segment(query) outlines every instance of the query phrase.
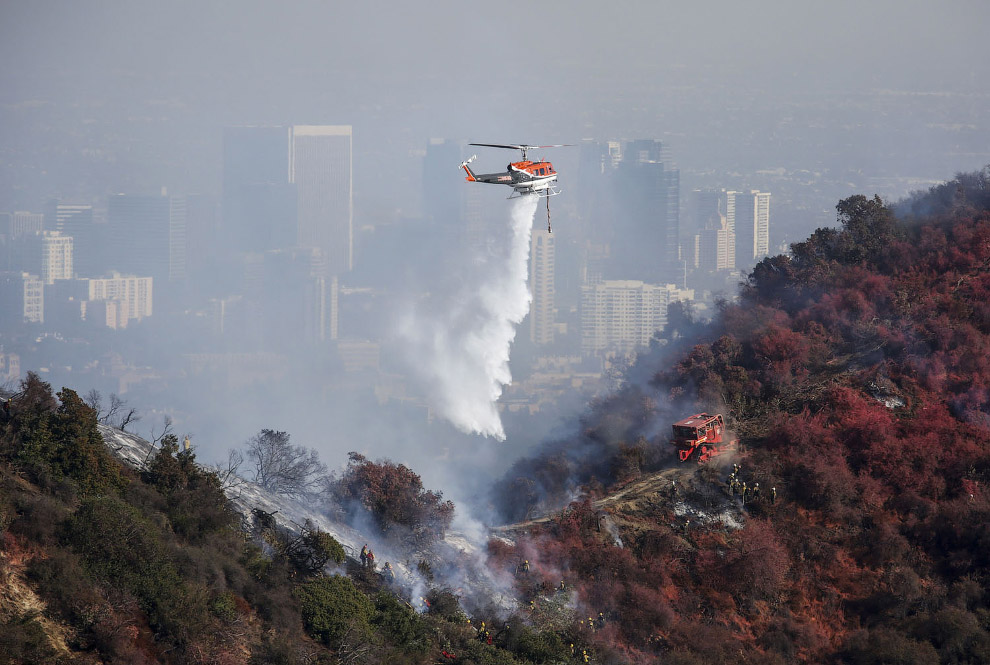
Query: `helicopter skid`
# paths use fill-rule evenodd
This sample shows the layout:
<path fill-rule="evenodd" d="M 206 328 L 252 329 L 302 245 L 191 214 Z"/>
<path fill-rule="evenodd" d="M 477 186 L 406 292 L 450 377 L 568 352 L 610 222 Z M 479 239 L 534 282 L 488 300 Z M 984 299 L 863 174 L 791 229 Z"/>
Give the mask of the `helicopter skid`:
<path fill-rule="evenodd" d="M 549 197 L 558 195 L 562 192 L 558 188 L 552 187 L 547 187 L 538 190 L 534 189 L 521 190 L 515 189 L 510 194 L 507 199 L 521 198 L 523 196 L 527 196 L 534 195 L 540 198 L 549 198 Z"/>

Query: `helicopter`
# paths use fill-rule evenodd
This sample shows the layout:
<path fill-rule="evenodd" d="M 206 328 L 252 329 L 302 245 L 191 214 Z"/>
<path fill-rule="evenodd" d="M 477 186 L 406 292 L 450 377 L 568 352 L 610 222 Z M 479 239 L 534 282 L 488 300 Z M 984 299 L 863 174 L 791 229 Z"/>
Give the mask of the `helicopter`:
<path fill-rule="evenodd" d="M 560 190 L 556 187 L 557 173 L 550 162 L 545 160 L 531 161 L 526 158 L 528 150 L 558 147 L 565 147 L 572 144 L 539 145 L 470 143 L 474 146 L 521 150 L 522 160 L 508 164 L 504 172 L 481 174 L 474 173 L 468 165 L 476 159 L 476 155 L 461 163 L 459 168 L 464 168 L 467 182 L 478 182 L 509 185 L 512 189 L 508 199 L 516 198 L 526 195 L 536 195 L 547 199 L 548 232 L 552 232 L 550 224 L 549 197 L 560 194 Z"/>

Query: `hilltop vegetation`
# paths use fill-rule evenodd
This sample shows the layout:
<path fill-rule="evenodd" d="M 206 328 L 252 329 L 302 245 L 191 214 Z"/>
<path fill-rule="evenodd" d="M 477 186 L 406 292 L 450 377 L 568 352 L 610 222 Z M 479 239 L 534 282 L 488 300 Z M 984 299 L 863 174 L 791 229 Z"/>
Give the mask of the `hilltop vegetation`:
<path fill-rule="evenodd" d="M 142 473 L 124 466 L 111 455 L 97 428 L 97 413 L 68 388 L 53 396 L 50 385 L 30 373 L 0 418 L 0 663 L 63 663 L 410 663 L 452 661 L 441 653 L 457 654 L 459 663 L 529 663 L 506 648 L 480 642 L 450 592 L 439 589 L 426 593 L 427 613 L 415 613 L 402 589 L 392 586 L 381 574 L 346 563 L 344 549 L 333 537 L 307 524 L 296 534 L 277 527 L 267 514 L 259 514 L 249 534 L 225 497 L 217 474 L 198 465 L 192 450 L 180 450 L 178 438 L 168 433 Z M 353 457 L 351 466 L 335 486 L 356 498 L 354 509 L 365 507 L 384 531 L 401 530 L 426 543 L 444 532 L 454 506 L 422 487 L 419 477 L 405 466 Z M 537 634 L 518 622 L 513 634 L 527 638 Z"/>
<path fill-rule="evenodd" d="M 598 404 L 584 422 L 579 457 L 560 446 L 516 465 L 496 492 L 508 513 L 520 514 L 520 488 L 527 488 L 530 501 L 556 497 L 574 483 L 613 486 L 663 464 L 665 431 L 652 435 L 673 413 L 728 412 L 743 441 L 742 479 L 780 490 L 777 502 L 750 503 L 745 528 L 735 531 L 679 526 L 669 509 L 625 517 L 624 549 L 599 532 L 596 516 L 579 506 L 518 550 L 536 551 L 565 571 L 592 613 L 605 612 L 610 624 L 591 638 L 598 653 L 644 662 L 737 663 L 990 663 L 990 599 L 987 595 L 990 554 L 990 182 L 990 171 L 963 176 L 899 205 L 902 220 L 878 198 L 850 197 L 837 205 L 839 229 L 820 229 L 786 255 L 764 259 L 750 274 L 737 304 L 726 304 L 690 347 L 644 355 L 631 372 L 653 376 L 647 385 L 631 384 Z M 712 484 L 725 478 L 708 468 L 698 473 Z"/>

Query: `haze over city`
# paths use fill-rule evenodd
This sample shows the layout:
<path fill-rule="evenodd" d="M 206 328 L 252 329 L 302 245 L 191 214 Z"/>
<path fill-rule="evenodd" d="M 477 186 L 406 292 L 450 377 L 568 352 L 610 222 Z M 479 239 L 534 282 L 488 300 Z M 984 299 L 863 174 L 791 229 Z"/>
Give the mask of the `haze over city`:
<path fill-rule="evenodd" d="M 980 0 L 904 2 L 517 3 L 68 3 L 6 3 L 0 11 L 0 264 L 5 279 L 0 332 L 4 376 L 12 385 L 31 369 L 55 386 L 117 395 L 140 413 L 131 430 L 148 435 L 169 415 L 205 459 L 219 459 L 262 428 L 285 430 L 335 468 L 352 449 L 374 457 L 441 462 L 418 468 L 426 480 L 458 497 L 474 484 L 452 469 L 503 470 L 522 450 L 555 433 L 596 394 L 615 386 L 630 355 L 662 331 L 669 302 L 686 301 L 704 318 L 758 260 L 835 221 L 835 203 L 856 192 L 894 200 L 990 162 L 990 66 L 982 48 L 990 7 Z M 501 171 L 519 153 L 468 146 L 470 142 L 574 144 L 530 155 L 553 160 L 563 195 L 550 199 L 554 232 L 546 235 L 543 200 L 535 212 L 526 276 L 511 273 L 511 207 L 501 187 L 464 182 L 458 163 L 477 153 L 479 171 Z M 595 331 L 595 304 L 636 290 L 645 338 L 621 331 Z M 75 269 L 31 288 L 24 273 L 42 283 L 44 233 L 58 230 L 60 206 Z M 152 278 L 150 302 L 121 304 L 94 291 L 109 272 Z M 510 312 L 520 300 L 479 309 L 476 296 L 494 283 L 518 287 L 521 280 L 533 292 L 533 310 L 519 323 Z M 450 397 L 470 382 L 455 370 L 482 372 L 481 394 L 502 393 L 479 421 L 455 416 L 467 408 Z M 505 334 L 484 338 L 510 355 L 511 384 L 496 364 L 471 363 L 485 315 Z M 747 197 L 752 219 L 746 251 L 728 213 Z M 43 307 L 28 315 L 28 289 L 43 294 Z"/>

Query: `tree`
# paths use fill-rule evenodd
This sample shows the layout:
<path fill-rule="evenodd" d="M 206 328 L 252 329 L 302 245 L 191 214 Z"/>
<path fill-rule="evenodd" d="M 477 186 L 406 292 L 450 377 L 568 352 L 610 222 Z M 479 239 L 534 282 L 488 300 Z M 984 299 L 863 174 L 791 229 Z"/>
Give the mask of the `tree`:
<path fill-rule="evenodd" d="M 288 432 L 264 429 L 247 442 L 247 457 L 254 465 L 254 476 L 252 480 L 270 491 L 291 497 L 302 498 L 318 490 L 321 477 L 327 474 L 327 467 L 319 459 L 317 452 L 304 447 L 291 445 Z"/>
<path fill-rule="evenodd" d="M 331 495 L 342 506 L 348 510 L 364 509 L 371 513 L 383 533 L 388 533 L 396 526 L 404 527 L 400 532 L 410 532 L 414 540 L 424 543 L 428 543 L 443 536 L 453 517 L 454 506 L 452 502 L 443 500 L 442 492 L 425 490 L 419 475 L 404 465 L 398 465 L 389 461 L 373 462 L 355 452 L 350 452 L 348 466 L 343 476 L 329 487 Z"/>

